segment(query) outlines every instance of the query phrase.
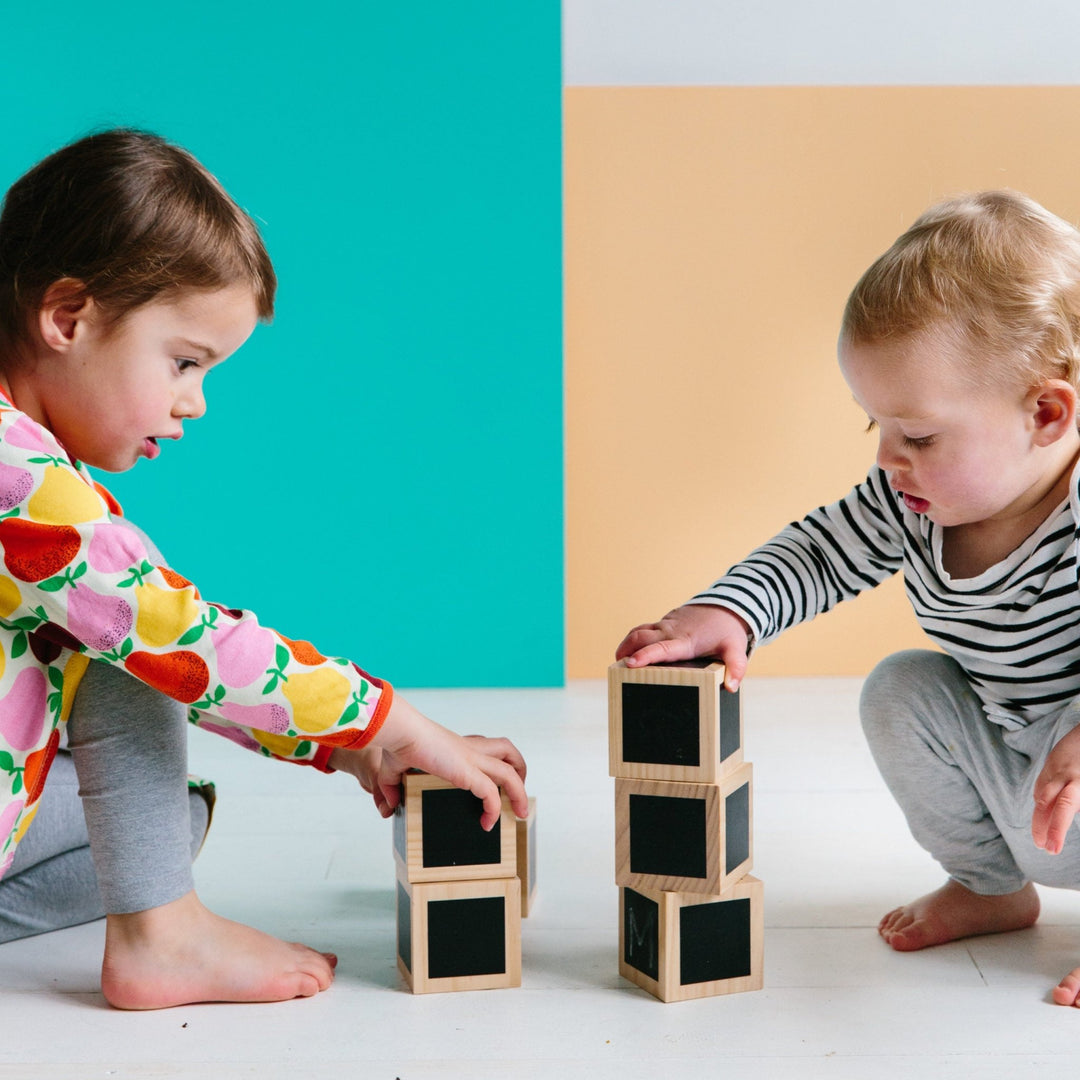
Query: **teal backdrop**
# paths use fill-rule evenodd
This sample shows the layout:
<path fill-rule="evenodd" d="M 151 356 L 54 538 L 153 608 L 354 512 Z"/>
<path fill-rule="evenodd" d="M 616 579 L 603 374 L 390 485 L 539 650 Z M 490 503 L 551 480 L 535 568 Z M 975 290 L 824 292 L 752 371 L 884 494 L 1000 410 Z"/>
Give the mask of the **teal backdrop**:
<path fill-rule="evenodd" d="M 124 0 L 94 7 L 55 0 L 44 14 L 29 5 L 5 5 L 2 24 L 0 179 L 4 189 L 40 157 L 94 128 L 127 125 L 152 129 L 192 150 L 259 222 L 279 275 L 277 318 L 207 380 L 208 413 L 156 461 L 104 480 L 179 572 L 195 581 L 208 599 L 253 610 L 275 629 L 356 661 L 402 686 L 543 686 L 563 681 L 563 600 L 560 6 L 558 0 L 311 3 L 285 8 L 239 0 L 197 0 L 169 8 Z"/>

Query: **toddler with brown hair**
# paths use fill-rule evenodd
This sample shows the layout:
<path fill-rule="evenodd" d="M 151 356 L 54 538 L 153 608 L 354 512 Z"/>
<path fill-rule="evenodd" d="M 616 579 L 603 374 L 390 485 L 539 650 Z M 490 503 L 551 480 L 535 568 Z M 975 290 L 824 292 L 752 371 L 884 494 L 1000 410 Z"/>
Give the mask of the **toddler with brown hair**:
<path fill-rule="evenodd" d="M 354 774 L 386 817 L 399 801 L 399 778 L 412 766 L 438 775 L 482 799 L 485 828 L 499 819 L 502 787 L 519 817 L 527 814 L 524 759 L 507 739 L 463 738 L 419 714 L 381 679 L 262 626 L 252 613 L 205 601 L 194 585 L 170 567 L 86 468 L 126 471 L 141 458 L 152 460 L 206 409 L 203 380 L 272 315 L 276 278 L 256 227 L 210 173 L 187 152 L 152 134 L 122 129 L 89 136 L 52 154 L 11 186 L 0 219 L 0 941 L 107 916 L 102 988 L 112 1005 L 151 1009 L 195 1001 L 269 1001 L 314 994 L 330 985 L 336 958 L 223 919 L 203 907 L 194 890 L 190 864 L 210 817 L 205 793 L 187 791 L 185 734 L 188 720 L 266 756 Z M 66 727 L 71 754 L 56 756 Z"/>

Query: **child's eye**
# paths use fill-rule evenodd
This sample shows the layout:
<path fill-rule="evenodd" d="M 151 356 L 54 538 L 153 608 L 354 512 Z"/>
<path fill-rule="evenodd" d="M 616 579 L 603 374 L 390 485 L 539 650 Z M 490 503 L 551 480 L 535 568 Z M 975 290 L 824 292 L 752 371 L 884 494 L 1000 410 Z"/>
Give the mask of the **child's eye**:
<path fill-rule="evenodd" d="M 905 447 L 916 449 L 925 449 L 933 445 L 936 436 L 930 436 L 915 438 L 904 436 L 903 440 Z"/>
<path fill-rule="evenodd" d="M 175 362 L 178 370 L 181 374 L 193 367 L 198 367 L 198 362 L 192 358 L 176 357 Z"/>
<path fill-rule="evenodd" d="M 875 419 L 869 418 L 864 432 L 868 434 L 873 432 L 877 427 L 877 423 Z"/>

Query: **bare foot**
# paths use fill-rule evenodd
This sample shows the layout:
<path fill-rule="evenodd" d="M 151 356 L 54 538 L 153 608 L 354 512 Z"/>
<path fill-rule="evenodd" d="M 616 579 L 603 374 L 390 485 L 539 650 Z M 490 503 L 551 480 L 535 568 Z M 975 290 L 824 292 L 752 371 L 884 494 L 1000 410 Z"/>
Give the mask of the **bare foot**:
<path fill-rule="evenodd" d="M 1039 916 L 1040 904 L 1036 889 L 1030 883 L 1017 892 L 998 896 L 980 896 L 951 879 L 936 891 L 887 914 L 878 926 L 879 933 L 892 948 L 898 951 L 913 951 L 965 937 L 1021 929 L 1033 925 Z"/>
<path fill-rule="evenodd" d="M 107 915 L 105 948 L 102 972 L 102 991 L 111 1005 L 125 1009 L 157 1009 L 200 1001 L 264 1002 L 311 996 L 330 986 L 337 957 L 287 942 L 209 912 L 193 892 L 173 902 L 131 915 Z"/>

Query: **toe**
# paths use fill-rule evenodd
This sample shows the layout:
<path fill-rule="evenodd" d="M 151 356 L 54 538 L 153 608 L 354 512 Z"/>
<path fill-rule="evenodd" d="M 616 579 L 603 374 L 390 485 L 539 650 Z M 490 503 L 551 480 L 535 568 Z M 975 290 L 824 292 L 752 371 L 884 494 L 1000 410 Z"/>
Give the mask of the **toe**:
<path fill-rule="evenodd" d="M 887 944 L 896 951 L 915 951 L 923 947 L 924 943 L 917 927 L 909 927 L 893 931 L 886 938 Z"/>
<path fill-rule="evenodd" d="M 1080 994 L 1080 977 L 1078 977 L 1079 968 L 1065 977 L 1058 986 L 1054 988 L 1052 997 L 1055 1003 L 1062 1005 L 1077 1005 Z"/>
<path fill-rule="evenodd" d="M 880 921 L 878 928 L 880 933 L 884 934 L 891 931 L 900 914 L 902 909 L 897 908 L 885 914 Z"/>

